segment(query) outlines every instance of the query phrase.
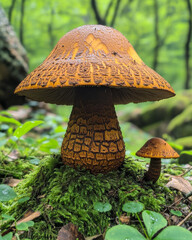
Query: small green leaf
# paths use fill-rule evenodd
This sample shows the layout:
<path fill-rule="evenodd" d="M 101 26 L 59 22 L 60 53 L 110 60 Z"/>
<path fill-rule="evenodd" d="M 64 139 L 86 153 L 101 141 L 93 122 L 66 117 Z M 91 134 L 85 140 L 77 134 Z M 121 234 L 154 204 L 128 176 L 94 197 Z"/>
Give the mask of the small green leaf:
<path fill-rule="evenodd" d="M 26 122 L 17 128 L 13 134 L 13 136 L 17 136 L 15 137 L 19 138 L 24 135 L 32 129 L 37 126 L 43 123 L 43 121 L 29 121 L 27 122 Z"/>
<path fill-rule="evenodd" d="M 35 165 L 39 165 L 40 161 L 38 158 L 34 158 L 29 160 L 30 163 Z"/>
<path fill-rule="evenodd" d="M 96 202 L 95 204 L 94 202 L 94 209 L 98 211 L 99 212 L 107 212 L 111 210 L 112 208 L 111 204 L 109 203 Z"/>
<path fill-rule="evenodd" d="M 51 139 L 44 141 L 40 146 L 39 148 L 40 150 L 41 151 L 49 153 L 53 153 L 55 151 L 52 149 L 57 149 L 59 148 L 59 144 L 58 144 L 57 140 L 53 139 Z"/>
<path fill-rule="evenodd" d="M 164 239 L 169 240 L 192 240 L 192 233 L 186 229 L 182 227 L 176 226 L 170 226 L 166 228 L 158 234 L 158 236 L 153 239 L 156 240 L 166 240 Z"/>
<path fill-rule="evenodd" d="M 7 214 L 2 214 L 2 217 L 3 221 L 11 220 L 15 220 L 15 218 Z"/>
<path fill-rule="evenodd" d="M 15 198 L 17 196 L 13 189 L 9 186 L 4 184 L 0 184 L 0 201 L 8 201 Z"/>
<path fill-rule="evenodd" d="M 4 132 L 0 132 L 0 138 L 4 137 L 6 134 Z"/>
<path fill-rule="evenodd" d="M 182 212 L 180 211 L 171 209 L 171 211 L 170 209 L 171 214 L 175 215 L 179 217 L 182 216 Z"/>
<path fill-rule="evenodd" d="M 28 228 L 34 226 L 34 222 L 33 221 L 29 221 L 27 222 L 23 222 L 19 224 L 16 226 L 17 230 L 28 231 Z"/>
<path fill-rule="evenodd" d="M 17 230 L 22 231 L 27 231 L 28 230 L 28 226 L 26 222 L 21 222 L 23 223 L 18 224 L 16 227 Z"/>
<path fill-rule="evenodd" d="M 12 240 L 13 234 L 11 231 L 10 233 L 9 233 L 2 237 L 3 236 L 0 236 L 0 240 Z"/>
<path fill-rule="evenodd" d="M 12 142 L 16 142 L 18 139 L 19 138 L 15 136 L 11 136 L 10 138 Z"/>
<path fill-rule="evenodd" d="M 7 117 L 0 115 L 0 122 L 12 123 L 17 125 L 18 126 L 22 125 L 21 124 L 21 123 L 13 118 Z"/>
<path fill-rule="evenodd" d="M 9 125 L 5 124 L 1 124 L 0 126 L 0 130 L 5 131 L 7 131 L 9 129 Z"/>
<path fill-rule="evenodd" d="M 146 238 L 136 229 L 130 226 L 124 225 L 118 225 L 113 227 L 108 230 L 105 236 L 105 240 L 146 240 Z"/>
<path fill-rule="evenodd" d="M 136 213 L 140 212 L 144 209 L 144 205 L 143 203 L 130 201 L 130 202 L 125 203 L 122 208 L 122 210 L 128 213 Z"/>
<path fill-rule="evenodd" d="M 34 226 L 34 221 L 29 221 L 25 223 L 29 226 L 27 227 L 30 227 Z"/>
<path fill-rule="evenodd" d="M 147 230 L 147 232 L 150 238 L 152 238 L 153 235 L 158 231 L 163 228 L 167 225 L 167 220 L 160 214 L 152 211 L 146 210 L 142 212 L 142 216 L 145 226 Z"/>
<path fill-rule="evenodd" d="M 24 198 L 20 198 L 18 201 L 18 203 L 22 203 L 26 202 L 31 198 L 29 197 L 22 197 Z"/>
<path fill-rule="evenodd" d="M 66 130 L 63 126 L 60 125 L 58 126 L 54 129 L 55 134 L 56 133 L 61 133 L 61 135 L 65 134 Z"/>
<path fill-rule="evenodd" d="M 8 131 L 7 129 L 7 134 L 10 136 L 12 136 L 13 132 L 13 128 L 11 127 L 9 127 Z"/>
<path fill-rule="evenodd" d="M 35 139 L 31 137 L 26 137 L 25 140 L 26 143 L 30 145 L 32 145 L 36 143 L 36 139 Z"/>
<path fill-rule="evenodd" d="M 60 149 L 50 149 L 50 153 L 57 154 L 60 152 Z"/>
<path fill-rule="evenodd" d="M 9 140 L 7 139 L 2 139 L 4 140 L 0 140 L 0 147 L 4 146 L 7 142 Z"/>

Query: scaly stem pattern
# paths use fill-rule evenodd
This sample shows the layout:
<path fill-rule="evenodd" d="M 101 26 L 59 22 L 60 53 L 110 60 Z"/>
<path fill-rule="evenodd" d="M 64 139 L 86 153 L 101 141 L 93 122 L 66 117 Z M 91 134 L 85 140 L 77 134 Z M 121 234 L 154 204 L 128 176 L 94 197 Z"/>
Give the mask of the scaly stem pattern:
<path fill-rule="evenodd" d="M 112 98 L 111 90 L 103 87 L 87 88 L 82 87 L 77 89 L 75 100 L 73 108 L 68 125 L 68 127 L 63 142 L 61 150 L 62 159 L 64 163 L 73 167 L 77 167 L 79 166 L 91 170 L 92 173 L 107 172 L 118 168 L 124 160 L 125 154 L 125 148 L 122 135 L 117 118 Z"/>
<path fill-rule="evenodd" d="M 161 158 L 151 158 L 151 159 L 150 163 L 149 168 L 144 177 L 145 180 L 147 181 L 151 181 L 156 182 L 158 179 L 160 175 L 161 171 Z"/>

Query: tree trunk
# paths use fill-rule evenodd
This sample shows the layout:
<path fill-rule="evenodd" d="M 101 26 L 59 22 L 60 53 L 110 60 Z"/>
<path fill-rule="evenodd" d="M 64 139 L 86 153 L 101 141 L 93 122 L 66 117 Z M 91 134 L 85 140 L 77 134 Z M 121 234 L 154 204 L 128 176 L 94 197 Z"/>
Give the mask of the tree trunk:
<path fill-rule="evenodd" d="M 21 3 L 21 10 L 20 25 L 20 30 L 19 34 L 20 38 L 20 42 L 24 45 L 23 32 L 24 32 L 23 28 L 24 30 L 24 14 L 25 0 L 22 0 Z"/>
<path fill-rule="evenodd" d="M 154 31 L 155 35 L 155 43 L 154 54 L 153 67 L 152 67 L 155 71 L 157 68 L 158 63 L 159 51 L 160 44 L 159 29 L 159 21 L 158 6 L 158 0 L 154 0 L 154 5 L 155 21 Z"/>
<path fill-rule="evenodd" d="M 192 8 L 190 0 L 186 0 L 188 12 L 189 13 L 188 24 L 188 31 L 185 47 L 185 54 L 186 70 L 186 74 L 185 85 L 185 89 L 189 89 L 190 87 L 190 79 L 191 75 L 190 66 L 190 46 L 192 31 Z"/>
<path fill-rule="evenodd" d="M 54 8 L 52 6 L 51 10 L 50 23 L 48 25 L 48 31 L 50 42 L 50 49 L 53 49 L 55 40 L 53 32 L 53 24 L 55 12 Z"/>
<path fill-rule="evenodd" d="M 10 23 L 11 23 L 12 15 L 13 10 L 15 5 L 16 0 L 12 0 L 11 5 L 8 12 L 8 18 Z"/>
<path fill-rule="evenodd" d="M 14 93 L 15 88 L 26 75 L 28 71 L 28 63 L 25 49 L 23 47 L 20 43 L 11 25 L 10 25 L 5 13 L 1 7 L 0 9 L 0 108 L 7 108 L 12 105 L 22 104 L 25 102 L 24 98 L 16 95 Z"/>
<path fill-rule="evenodd" d="M 117 0 L 114 12 L 111 22 L 110 26 L 113 27 L 115 24 L 115 22 L 117 15 L 121 0 Z"/>
<path fill-rule="evenodd" d="M 91 5 L 94 12 L 95 16 L 96 19 L 98 24 L 114 27 L 116 18 L 117 18 L 118 8 L 119 10 L 121 0 L 117 0 L 116 3 L 114 10 L 114 12 L 111 20 L 109 24 L 107 21 L 107 18 L 113 4 L 114 0 L 111 0 L 108 5 L 108 6 L 104 15 L 104 17 L 101 17 L 101 16 L 98 9 L 97 5 L 96 0 L 91 0 Z"/>
<path fill-rule="evenodd" d="M 104 19 L 101 17 L 99 12 L 98 9 L 96 2 L 96 0 L 91 0 L 91 5 L 95 14 L 95 18 L 96 18 L 98 24 L 105 25 L 106 25 L 106 23 L 105 19 Z"/>

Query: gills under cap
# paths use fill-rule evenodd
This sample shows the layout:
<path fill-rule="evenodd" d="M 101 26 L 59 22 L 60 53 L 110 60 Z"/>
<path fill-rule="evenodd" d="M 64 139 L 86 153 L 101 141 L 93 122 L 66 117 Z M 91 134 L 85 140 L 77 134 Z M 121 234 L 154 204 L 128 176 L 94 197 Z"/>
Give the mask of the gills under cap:
<path fill-rule="evenodd" d="M 34 100 L 48 102 L 48 103 L 65 104 L 70 105 L 74 103 L 75 87 L 98 87 L 103 86 L 111 88 L 114 104 L 125 104 L 131 102 L 136 102 L 153 101 L 171 97 L 175 95 L 174 91 L 168 82 L 153 70 L 145 65 L 127 39 L 118 31 L 110 27 L 99 25 L 85 25 L 69 32 L 61 38 L 55 47 L 43 63 L 28 75 L 19 85 L 14 92 Z"/>

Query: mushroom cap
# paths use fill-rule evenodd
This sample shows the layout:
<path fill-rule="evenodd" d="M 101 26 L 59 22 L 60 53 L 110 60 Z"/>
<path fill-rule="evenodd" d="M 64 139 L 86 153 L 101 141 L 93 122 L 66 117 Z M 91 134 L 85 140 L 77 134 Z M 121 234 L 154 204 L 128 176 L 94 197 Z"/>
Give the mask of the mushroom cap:
<path fill-rule="evenodd" d="M 15 93 L 22 95 L 34 100 L 52 103 L 72 105 L 74 101 L 75 91 L 75 87 L 96 87 L 103 86 L 111 88 L 114 104 L 125 104 L 131 102 L 136 102 L 153 101 L 171 97 L 175 95 L 174 91 L 168 82 L 153 70 L 144 64 L 144 63 L 137 54 L 132 46 L 126 38 L 118 31 L 110 27 L 99 25 L 84 25 L 69 32 L 61 38 L 55 47 L 43 63 L 30 73 L 16 88 Z"/>
<path fill-rule="evenodd" d="M 179 156 L 179 155 L 167 142 L 160 138 L 152 138 L 146 142 L 136 154 L 138 156 L 146 158 L 165 158 L 163 159 L 172 158 L 178 158 Z"/>

